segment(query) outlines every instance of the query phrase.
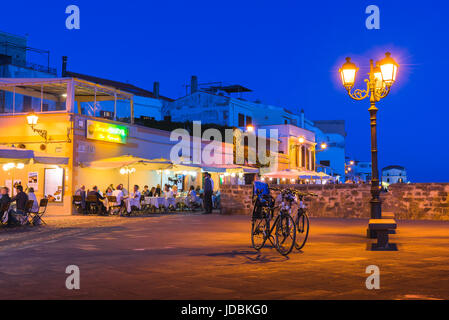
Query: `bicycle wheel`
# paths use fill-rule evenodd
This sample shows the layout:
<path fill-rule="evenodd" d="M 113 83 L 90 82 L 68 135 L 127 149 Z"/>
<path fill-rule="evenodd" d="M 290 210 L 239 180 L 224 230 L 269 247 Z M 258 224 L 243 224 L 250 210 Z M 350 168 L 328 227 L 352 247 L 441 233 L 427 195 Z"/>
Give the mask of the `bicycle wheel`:
<path fill-rule="evenodd" d="M 298 213 L 298 215 L 296 221 L 296 225 L 297 229 L 296 236 L 295 247 L 297 250 L 301 250 L 304 246 L 308 238 L 309 228 L 309 220 L 308 216 L 306 212 L 302 213 Z"/>
<path fill-rule="evenodd" d="M 292 250 L 295 244 L 296 234 L 296 226 L 292 217 L 288 214 L 281 214 L 278 219 L 276 224 L 275 231 L 276 244 L 276 248 L 281 254 L 285 256 L 289 254 Z"/>
<path fill-rule="evenodd" d="M 253 219 L 252 226 L 251 237 L 252 245 L 256 250 L 260 250 L 264 245 L 266 241 L 268 232 L 268 228 L 267 221 L 265 218 L 259 218 L 257 219 Z"/>

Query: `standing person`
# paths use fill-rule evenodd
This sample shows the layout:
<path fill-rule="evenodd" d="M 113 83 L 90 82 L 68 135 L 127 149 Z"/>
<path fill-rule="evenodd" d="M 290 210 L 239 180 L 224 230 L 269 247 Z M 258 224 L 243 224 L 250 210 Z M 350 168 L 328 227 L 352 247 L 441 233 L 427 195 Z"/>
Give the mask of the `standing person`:
<path fill-rule="evenodd" d="M 205 214 L 211 214 L 212 212 L 212 202 L 213 186 L 211 176 L 208 172 L 206 172 L 205 177 L 204 185 L 203 190 L 204 188 L 204 202 Z"/>
<path fill-rule="evenodd" d="M 38 212 L 39 210 L 39 205 L 37 199 L 37 198 L 34 192 L 34 188 L 32 187 L 31 186 L 28 190 L 28 198 L 29 200 L 33 200 L 33 205 L 31 211 L 32 212 Z"/>

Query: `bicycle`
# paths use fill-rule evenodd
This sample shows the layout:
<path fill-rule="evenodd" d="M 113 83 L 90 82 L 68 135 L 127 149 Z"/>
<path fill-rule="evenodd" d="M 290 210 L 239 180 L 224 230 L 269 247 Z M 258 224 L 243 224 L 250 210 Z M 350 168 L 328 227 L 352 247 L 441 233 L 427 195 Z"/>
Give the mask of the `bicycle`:
<path fill-rule="evenodd" d="M 316 196 L 318 195 L 313 193 L 307 192 L 303 192 L 296 190 L 291 190 L 298 198 L 297 202 L 298 204 L 298 208 L 294 217 L 295 224 L 297 229 L 296 234 L 295 249 L 300 250 L 305 246 L 305 244 L 308 238 L 309 230 L 309 217 L 307 211 L 307 207 L 304 203 L 304 197 L 309 196 Z"/>
<path fill-rule="evenodd" d="M 291 212 L 291 205 L 294 200 L 293 194 L 273 188 L 269 188 L 267 184 L 260 182 L 255 182 L 253 198 L 254 205 L 252 219 L 251 237 L 253 246 L 256 250 L 260 250 L 265 244 L 268 239 L 279 253 L 286 256 L 291 252 L 295 244 L 296 238 L 296 226 L 294 221 L 290 214 Z M 275 200 L 269 193 L 270 189 L 280 191 L 282 199 L 279 212 L 271 226 L 271 220 L 274 218 Z M 275 237 L 275 241 L 273 241 L 273 230 Z"/>

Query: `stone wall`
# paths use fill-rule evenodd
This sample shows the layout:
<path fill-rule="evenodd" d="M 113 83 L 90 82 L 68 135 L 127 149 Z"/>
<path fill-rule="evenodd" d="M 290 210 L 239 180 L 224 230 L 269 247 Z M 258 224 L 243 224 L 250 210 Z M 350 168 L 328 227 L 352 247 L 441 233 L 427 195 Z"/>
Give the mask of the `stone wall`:
<path fill-rule="evenodd" d="M 381 194 L 383 211 L 394 212 L 397 219 L 449 220 L 449 183 L 425 183 L 421 184 L 401 184 L 391 185 L 389 192 Z M 319 196 L 305 198 L 309 208 L 310 215 L 314 217 L 368 218 L 370 217 L 369 201 L 371 197 L 369 185 L 349 185 L 285 185 L 285 187 L 292 187 L 304 191 L 314 192 Z M 222 185 L 221 190 L 222 214 L 237 214 L 250 215 L 252 211 L 252 185 Z"/>

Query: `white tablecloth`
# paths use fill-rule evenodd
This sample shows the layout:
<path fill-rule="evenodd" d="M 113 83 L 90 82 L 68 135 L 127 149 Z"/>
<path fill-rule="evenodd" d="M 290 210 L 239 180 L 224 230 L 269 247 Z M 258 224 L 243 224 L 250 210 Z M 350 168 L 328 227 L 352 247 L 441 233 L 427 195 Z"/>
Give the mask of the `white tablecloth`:
<path fill-rule="evenodd" d="M 188 197 L 184 196 L 182 197 L 178 197 L 174 198 L 176 199 L 176 204 L 181 203 L 185 204 L 183 205 L 187 205 L 189 204 L 188 199 Z"/>
<path fill-rule="evenodd" d="M 141 207 L 140 201 L 139 199 L 131 198 L 125 198 L 124 200 L 127 210 L 128 213 L 130 213 L 132 208 L 132 206 L 134 206 L 138 208 L 140 211 Z"/>
<path fill-rule="evenodd" d="M 166 203 L 165 198 L 159 197 L 145 197 L 144 203 L 147 205 L 150 205 L 155 207 L 158 208 L 162 206 L 166 206 Z"/>
<path fill-rule="evenodd" d="M 176 207 L 176 203 L 181 203 L 188 204 L 188 202 L 187 197 L 168 198 L 168 199 L 161 197 L 145 197 L 144 203 L 155 207 L 158 208 L 162 206 L 167 208 L 170 205 L 174 207 Z"/>

